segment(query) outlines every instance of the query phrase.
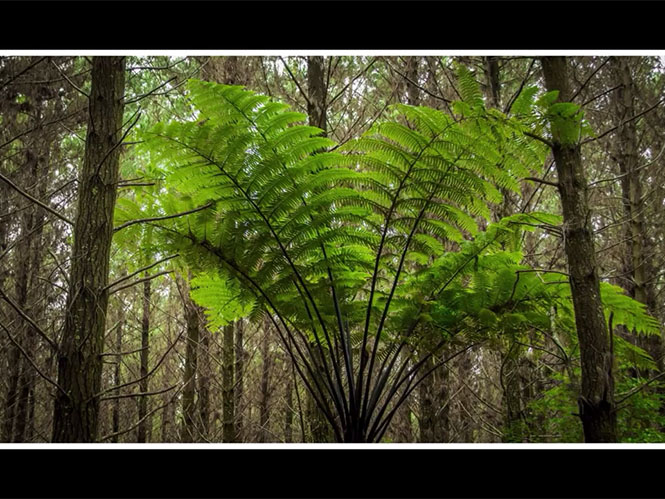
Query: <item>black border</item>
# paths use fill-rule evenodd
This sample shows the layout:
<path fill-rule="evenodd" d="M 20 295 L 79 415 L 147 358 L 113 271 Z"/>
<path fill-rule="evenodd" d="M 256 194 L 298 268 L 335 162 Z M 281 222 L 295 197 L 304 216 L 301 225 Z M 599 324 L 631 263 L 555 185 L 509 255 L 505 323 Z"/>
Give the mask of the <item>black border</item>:
<path fill-rule="evenodd" d="M 14 20 L 13 29 L 0 31 L 0 49 L 66 50 L 81 49 L 202 50 L 206 49 L 283 50 L 313 49 L 322 50 L 466 50 L 565 49 L 570 50 L 665 49 L 665 39 L 662 34 L 663 1 L 478 1 L 256 1 L 243 0 L 185 1 L 14 1 L 0 1 L 3 18 Z"/>
<path fill-rule="evenodd" d="M 64 450 L 58 449 L 36 450 L 0 450 L 2 466 L 2 497 L 61 498 L 113 498 L 124 497 L 147 498 L 372 498 L 634 498 L 663 497 L 660 481 L 662 473 L 662 453 L 656 450 L 575 450 L 567 448 L 546 450 L 508 449 L 479 450 L 461 449 L 350 450 L 340 449 L 291 450 L 277 447 L 273 449 L 202 449 L 140 450 L 118 449 Z"/>

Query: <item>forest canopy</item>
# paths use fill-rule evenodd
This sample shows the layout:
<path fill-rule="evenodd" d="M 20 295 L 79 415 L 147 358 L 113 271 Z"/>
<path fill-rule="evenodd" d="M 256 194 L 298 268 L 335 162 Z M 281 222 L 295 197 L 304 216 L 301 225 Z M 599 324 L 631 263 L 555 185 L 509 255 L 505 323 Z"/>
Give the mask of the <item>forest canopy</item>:
<path fill-rule="evenodd" d="M 665 410 L 663 403 L 662 207 L 665 193 L 662 175 L 663 71 L 661 59 L 648 57 L 357 56 L 255 57 L 6 57 L 0 58 L 2 136 L 0 140 L 0 335 L 2 441 L 19 442 L 662 442 Z"/>

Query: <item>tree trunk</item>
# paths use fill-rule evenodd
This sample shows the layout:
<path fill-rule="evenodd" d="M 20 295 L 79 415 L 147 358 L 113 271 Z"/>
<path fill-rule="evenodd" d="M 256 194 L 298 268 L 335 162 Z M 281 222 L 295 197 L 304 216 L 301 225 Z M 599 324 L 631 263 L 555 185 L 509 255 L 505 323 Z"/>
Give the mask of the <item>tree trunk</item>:
<path fill-rule="evenodd" d="M 199 326 L 199 316 L 196 305 L 194 304 L 189 296 L 189 286 L 183 286 L 182 295 L 185 302 L 184 306 L 187 331 L 184 373 L 183 404 L 183 425 L 181 435 L 181 442 L 196 442 L 197 436 L 195 421 L 195 415 L 196 407 L 195 403 L 196 387 L 196 378 L 198 362 Z"/>
<path fill-rule="evenodd" d="M 486 81 L 486 85 L 487 107 L 492 108 L 500 108 L 500 79 L 498 57 L 494 56 L 487 56 L 483 58 Z"/>
<path fill-rule="evenodd" d="M 587 196 L 587 185 L 581 158 L 581 147 L 578 143 L 561 142 L 558 134 L 553 132 L 552 149 L 558 176 L 558 187 L 561 199 L 564 224 L 565 251 L 567 256 L 580 352 L 582 373 L 581 390 L 578 402 L 586 442 L 617 442 L 616 408 L 614 399 L 613 358 L 610 338 L 603 313 L 590 213 Z M 559 90 L 558 102 L 566 102 L 571 98 L 566 57 L 545 57 L 541 59 L 547 91 Z"/>
<path fill-rule="evenodd" d="M 423 381 L 419 387 L 420 410 L 419 419 L 419 433 L 418 438 L 420 443 L 444 443 L 449 441 L 449 404 L 447 399 L 448 385 L 448 366 L 441 366 L 435 370 Z M 432 356 L 423 366 L 420 372 L 426 372 L 440 361 L 439 356 Z M 436 342 L 430 340 L 427 345 L 431 348 Z M 445 356 L 447 350 L 443 350 L 440 355 Z"/>
<path fill-rule="evenodd" d="M 268 318 L 266 317 L 263 324 L 263 335 L 261 347 L 262 364 L 262 368 L 260 388 L 259 423 L 260 428 L 259 439 L 260 444 L 269 439 L 269 434 L 267 430 L 267 426 L 269 422 L 270 377 L 271 363 L 272 362 L 270 350 L 270 326 Z"/>
<path fill-rule="evenodd" d="M 28 232 L 31 234 L 27 244 L 26 252 L 21 258 L 27 258 L 26 265 L 28 278 L 25 298 L 27 302 L 22 305 L 33 319 L 38 321 L 44 316 L 43 285 L 36 279 L 42 266 L 44 209 L 34 206 L 26 211 L 31 212 Z M 20 389 L 17 402 L 16 418 L 13 441 L 18 443 L 26 441 L 26 430 L 29 417 L 31 400 L 34 400 L 34 391 L 36 379 L 35 369 L 21 356 L 22 371 L 19 382 Z M 30 184 L 37 184 L 36 195 L 40 200 L 45 198 L 47 190 L 49 171 L 49 152 L 48 148 L 51 142 L 50 138 L 40 134 L 34 147 L 33 171 L 31 176 L 33 180 Z M 26 351 L 31 353 L 32 357 L 36 358 L 39 344 L 37 334 L 30 325 L 24 329 Z"/>
<path fill-rule="evenodd" d="M 610 65 L 614 74 L 615 84 L 621 85 L 611 94 L 615 111 L 614 121 L 618 127 L 617 134 L 618 140 L 613 142 L 615 159 L 618 164 L 621 176 L 620 182 L 622 193 L 622 201 L 626 222 L 625 237 L 626 241 L 625 252 L 624 277 L 621 284 L 634 299 L 646 305 L 649 313 L 653 315 L 656 311 L 655 294 L 652 283 L 649 278 L 651 266 L 646 250 L 648 246 L 647 241 L 642 182 L 639 167 L 640 157 L 636 125 L 635 120 L 623 122 L 637 114 L 635 103 L 636 99 L 636 91 L 631 72 L 630 63 L 628 57 L 610 57 Z M 655 335 L 646 337 L 636 337 L 637 343 L 642 347 L 656 360 L 659 370 L 663 371 L 663 344 L 661 336 Z"/>
<path fill-rule="evenodd" d="M 200 429 L 200 436 L 202 441 L 207 441 L 209 429 L 210 411 L 210 377 L 211 373 L 210 358 L 210 333 L 205 327 L 201 327 L 200 336 L 199 367 L 198 380 L 198 398 L 197 402 L 199 415 Z"/>
<path fill-rule="evenodd" d="M 308 88 L 307 86 L 308 98 L 307 112 L 309 119 L 309 125 L 318 127 L 322 129 L 325 135 L 327 131 L 326 104 L 326 97 L 327 90 L 325 81 L 324 60 L 323 56 L 307 56 L 307 74 Z"/>
<path fill-rule="evenodd" d="M 286 408 L 285 408 L 284 431 L 284 439 L 285 443 L 293 443 L 293 418 L 294 414 L 293 401 L 294 387 L 295 381 L 294 377 L 290 375 L 290 371 L 287 375 L 288 376 L 285 395 Z M 285 357 L 285 363 L 287 366 L 290 361 L 289 357 Z"/>
<path fill-rule="evenodd" d="M 501 354 L 502 360 L 502 365 L 500 371 L 501 385 L 503 389 L 502 398 L 502 406 L 504 413 L 504 425 L 502 441 L 508 443 L 518 443 L 523 442 L 524 434 L 522 420 L 523 413 L 522 390 L 519 355 L 521 354 L 519 347 L 514 343 L 506 354 Z"/>
<path fill-rule="evenodd" d="M 39 322 L 43 315 L 42 301 L 43 285 L 37 279 L 42 264 L 44 210 L 30 202 L 27 207 L 20 212 L 20 234 L 15 253 L 15 283 L 16 301 L 20 308 L 35 320 Z M 42 127 L 39 118 L 44 112 L 43 100 L 39 96 L 42 86 L 30 85 L 26 91 L 26 112 L 35 117 L 30 119 L 35 129 L 31 135 L 32 139 L 25 146 L 25 163 L 20 167 L 21 181 L 27 191 L 39 199 L 44 199 L 47 190 L 49 174 L 49 150 L 53 141 L 52 133 Z M 26 426 L 29 415 L 29 401 L 34 391 L 35 378 L 35 370 L 21 355 L 18 347 L 12 344 L 9 347 L 9 382 L 6 394 L 6 407 L 2 435 L 3 441 L 24 442 Z M 21 347 L 35 356 L 38 344 L 37 336 L 32 327 L 21 318 L 16 316 L 15 338 Z"/>
<path fill-rule="evenodd" d="M 234 407 L 236 430 L 236 442 L 243 442 L 243 436 L 244 426 L 242 408 L 242 400 L 244 389 L 244 362 L 245 356 L 244 343 L 244 323 L 241 319 L 234 323 L 235 337 L 234 341 L 235 343 L 234 388 Z"/>
<path fill-rule="evenodd" d="M 150 312 L 151 281 L 146 279 L 143 283 L 142 316 L 141 342 L 140 363 L 140 377 L 142 378 L 139 384 L 140 392 L 147 393 L 149 389 L 148 369 L 149 353 Z M 139 396 L 138 405 L 138 417 L 140 422 L 138 428 L 137 439 L 138 443 L 144 443 L 148 441 L 148 433 L 151 426 L 151 418 L 146 416 L 148 412 L 148 396 Z"/>
<path fill-rule="evenodd" d="M 232 443 L 236 442 L 236 430 L 234 422 L 235 412 L 234 401 L 235 403 L 234 388 L 234 368 L 234 325 L 233 323 L 223 327 L 222 374 L 222 388 L 223 410 L 223 442 L 228 443 Z"/>
<path fill-rule="evenodd" d="M 53 442 L 94 442 L 97 435 L 102 363 L 100 355 L 103 350 L 108 294 L 107 290 L 111 241 L 113 234 L 113 217 L 119 173 L 120 145 L 124 103 L 125 57 L 94 57 L 92 63 L 92 82 L 89 100 L 89 121 L 86 139 L 84 163 L 79 180 L 78 210 L 74 231 L 74 247 L 72 252 L 70 281 L 62 343 L 60 347 L 58 363 L 58 382 L 65 392 L 58 391 L 55 402 L 53 436 Z"/>
<path fill-rule="evenodd" d="M 321 128 L 324 136 L 327 135 L 327 119 L 326 115 L 327 91 L 325 79 L 324 60 L 323 56 L 307 56 L 307 63 L 307 112 L 309 125 Z M 325 416 L 310 393 L 307 393 L 307 420 L 309 424 L 312 440 L 318 443 L 329 442 L 333 439 L 332 431 Z M 317 345 L 313 342 L 312 351 L 317 355 L 321 355 Z M 322 365 L 320 358 L 313 365 Z M 323 373 L 315 373 L 323 378 Z"/>
<path fill-rule="evenodd" d="M 117 434 L 120 430 L 120 398 L 116 398 L 113 400 L 112 413 L 112 432 L 113 436 L 110 441 L 117 444 L 119 436 Z M 122 334 L 124 323 L 124 311 L 121 303 L 120 308 L 120 313 L 121 315 L 120 322 L 116 330 L 115 347 L 115 352 L 118 353 L 122 351 Z M 121 355 L 116 355 L 113 377 L 113 386 L 118 386 L 121 382 Z"/>

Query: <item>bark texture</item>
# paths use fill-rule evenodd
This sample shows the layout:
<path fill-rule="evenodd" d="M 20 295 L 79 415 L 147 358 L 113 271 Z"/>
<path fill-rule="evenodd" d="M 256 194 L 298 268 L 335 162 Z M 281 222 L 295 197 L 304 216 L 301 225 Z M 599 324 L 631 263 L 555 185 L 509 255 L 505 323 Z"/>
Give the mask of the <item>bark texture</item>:
<path fill-rule="evenodd" d="M 613 358 L 611 343 L 603 312 L 590 212 L 587 196 L 587 184 L 582 163 L 580 143 L 561 143 L 555 133 L 552 141 L 552 152 L 555 160 L 564 221 L 565 252 L 567 257 L 580 351 L 582 373 L 580 394 L 578 402 L 586 442 L 617 442 L 616 408 L 614 399 Z M 559 90 L 559 102 L 567 102 L 571 96 L 566 57 L 545 57 L 541 59 L 547 91 Z"/>
<path fill-rule="evenodd" d="M 184 304 L 187 331 L 184 373 L 183 404 L 183 424 L 181 434 L 181 442 L 195 442 L 197 438 L 196 423 L 196 406 L 195 402 L 196 390 L 196 377 L 198 361 L 198 348 L 200 331 L 199 328 L 199 318 L 197 308 L 189 296 L 189 287 L 185 285 L 182 293 Z"/>
<path fill-rule="evenodd" d="M 143 282 L 142 315 L 141 345 L 140 362 L 140 376 L 141 380 L 139 384 L 141 393 L 147 393 L 149 389 L 148 369 L 149 353 L 150 311 L 151 283 L 150 279 Z M 138 443 L 146 443 L 149 439 L 148 433 L 151 427 L 151 419 L 148 415 L 148 396 L 140 396 L 138 402 L 138 412 L 139 422 L 137 438 Z"/>
<path fill-rule="evenodd" d="M 83 167 L 79 180 L 78 208 L 74 231 L 74 245 L 71 261 L 70 287 L 68 296 L 63 337 L 58 360 L 58 382 L 65 392 L 58 391 L 55 402 L 53 436 L 53 442 L 93 442 L 97 434 L 102 365 L 100 354 L 103 350 L 108 294 L 107 290 L 111 241 L 113 233 L 113 217 L 119 173 L 120 143 L 124 103 L 125 57 L 94 57 L 92 63 L 92 82 L 89 100 L 89 118 Z"/>
<path fill-rule="evenodd" d="M 232 443 L 236 442 L 236 431 L 234 422 L 235 414 L 235 408 L 234 404 L 235 400 L 234 389 L 234 325 L 230 324 L 223 327 L 222 366 L 222 382 L 223 426 L 223 441 L 226 443 Z"/>

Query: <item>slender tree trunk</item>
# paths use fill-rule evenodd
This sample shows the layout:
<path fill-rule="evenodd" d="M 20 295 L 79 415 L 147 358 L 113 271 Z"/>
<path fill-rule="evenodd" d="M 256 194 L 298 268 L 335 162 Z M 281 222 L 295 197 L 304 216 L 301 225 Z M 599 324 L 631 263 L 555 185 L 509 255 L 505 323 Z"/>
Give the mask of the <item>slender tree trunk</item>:
<path fill-rule="evenodd" d="M 235 336 L 234 340 L 235 344 L 234 387 L 234 408 L 236 427 L 236 442 L 243 442 L 244 425 L 242 407 L 242 400 L 244 389 L 244 360 L 246 355 L 244 348 L 244 323 L 241 319 L 234 323 Z"/>
<path fill-rule="evenodd" d="M 210 333 L 205 327 L 201 327 L 200 338 L 199 366 L 198 387 L 198 398 L 197 402 L 199 415 L 200 429 L 200 436 L 205 441 L 207 440 L 209 431 L 210 409 L 210 377 L 211 373 L 210 358 Z"/>
<path fill-rule="evenodd" d="M 294 384 L 294 378 L 289 371 L 285 394 L 285 400 L 286 404 L 284 424 L 284 437 L 285 443 L 293 443 L 293 424 L 294 410 L 293 406 Z M 287 365 L 291 360 L 285 357 L 285 362 Z"/>
<path fill-rule="evenodd" d="M 259 437 L 259 442 L 263 443 L 269 438 L 269 434 L 267 430 L 267 426 L 269 422 L 270 377 L 271 365 L 272 362 L 270 348 L 270 325 L 266 316 L 263 326 L 263 335 L 261 347 L 262 364 L 262 368 L 260 388 L 259 421 L 260 430 Z"/>
<path fill-rule="evenodd" d="M 196 377 L 198 369 L 198 349 L 200 330 L 199 316 L 196 305 L 192 302 L 189 296 L 189 286 L 183 286 L 182 295 L 185 301 L 184 306 L 187 331 L 184 373 L 183 404 L 183 425 L 181 435 L 181 442 L 195 442 L 197 438 L 195 420 L 196 404 L 195 406 L 196 384 Z"/>
<path fill-rule="evenodd" d="M 326 114 L 327 102 L 327 91 L 325 79 L 324 60 L 323 56 L 307 56 L 307 98 L 308 102 L 307 109 L 309 125 L 318 127 L 323 130 L 323 135 L 327 135 L 327 118 Z M 332 430 L 325 416 L 308 391 L 306 402 L 307 408 L 307 420 L 309 424 L 312 440 L 319 443 L 332 441 Z M 312 350 L 316 355 L 320 355 L 317 344 L 313 343 Z M 322 365 L 320 357 L 314 365 Z M 323 374 L 315 373 L 323 378 Z"/>
<path fill-rule="evenodd" d="M 176 407 L 176 403 L 173 399 L 173 394 L 169 392 L 162 394 L 161 400 L 163 407 L 161 411 L 160 443 L 166 443 L 178 441 L 177 434 L 177 427 L 175 423 L 176 419 L 175 415 Z M 165 337 L 169 345 L 174 341 L 172 327 L 172 321 L 167 321 L 165 327 Z M 168 372 L 172 372 L 174 362 L 173 357 L 169 356 L 164 362 L 164 369 Z M 176 273 L 176 284 L 179 278 Z"/>
<path fill-rule="evenodd" d="M 62 342 L 60 346 L 58 368 L 58 382 L 65 392 L 58 391 L 55 402 L 53 442 L 93 442 L 97 434 L 102 365 L 101 354 L 103 350 L 108 294 L 107 290 L 111 242 L 113 233 L 113 217 L 119 173 L 120 145 L 124 103 L 125 57 L 94 57 L 92 63 L 92 82 L 89 101 L 89 118 L 83 167 L 79 180 L 78 212 L 74 229 L 74 247 L 72 253 L 70 283 Z"/>
<path fill-rule="evenodd" d="M 636 91 L 631 72 L 630 63 L 628 57 L 610 57 L 610 65 L 614 74 L 615 84 L 620 85 L 612 95 L 615 112 L 615 122 L 618 126 L 617 135 L 618 139 L 613 143 L 615 150 L 615 159 L 619 166 L 621 177 L 620 182 L 622 193 L 622 200 L 626 222 L 625 236 L 626 242 L 624 276 L 621 283 L 631 296 L 647 306 L 647 310 L 653 315 L 656 310 L 654 299 L 655 294 L 652 283 L 649 278 L 651 266 L 646 249 L 648 245 L 645 218 L 645 206 L 643 200 L 643 187 L 639 166 L 640 158 L 636 122 L 625 120 L 637 114 L 636 105 Z M 637 342 L 656 360 L 659 370 L 663 371 L 663 337 L 659 336 L 636 337 Z"/>
<path fill-rule="evenodd" d="M 15 288 L 17 305 L 34 319 L 39 321 L 43 313 L 43 307 L 40 303 L 43 286 L 37 279 L 41 265 L 43 246 L 43 232 L 44 210 L 36 205 L 30 204 L 20 212 L 20 234 L 15 253 Z M 9 348 L 9 363 L 8 388 L 6 392 L 6 408 L 2 434 L 3 441 L 23 442 L 29 410 L 28 406 L 30 395 L 34 390 L 35 376 L 34 368 L 20 355 L 19 348 L 11 344 Z M 51 135 L 42 128 L 38 118 L 30 119 L 36 128 L 33 133 L 34 138 L 25 146 L 25 161 L 21 168 L 21 182 L 29 193 L 42 200 L 47 190 L 49 171 L 49 150 L 52 140 Z M 38 343 L 34 329 L 21 318 L 16 316 L 15 338 L 21 347 L 35 355 Z M 42 101 L 37 94 L 40 87 L 32 86 L 26 98 L 27 111 L 30 115 L 40 117 L 44 111 Z"/>
<path fill-rule="evenodd" d="M 600 288 L 587 193 L 587 184 L 581 157 L 581 147 L 578 143 L 562 143 L 555 130 L 552 140 L 552 148 L 558 175 L 558 187 L 561 199 L 564 223 L 565 250 L 567 257 L 579 344 L 582 371 L 581 390 L 578 402 L 586 442 L 617 442 L 616 408 L 614 399 L 613 354 L 605 320 L 600 295 Z M 541 59 L 547 91 L 559 90 L 559 102 L 566 102 L 571 98 L 566 57 L 545 57 Z"/>
<path fill-rule="evenodd" d="M 141 344 L 140 361 L 140 376 L 142 379 L 139 384 L 139 388 L 142 393 L 147 393 L 149 390 L 149 380 L 147 376 L 149 371 L 149 350 L 150 314 L 151 280 L 145 280 L 143 284 Z M 137 443 L 145 443 L 149 439 L 148 434 L 151 427 L 151 418 L 146 416 L 148 412 L 148 396 L 139 396 L 138 405 L 138 414 L 139 420 L 144 420 L 138 425 Z"/>
<path fill-rule="evenodd" d="M 37 278 L 42 265 L 44 211 L 38 207 L 31 207 L 30 226 L 28 231 L 31 235 L 26 250 L 28 279 L 24 306 L 29 312 L 32 318 L 39 321 L 44 313 L 44 288 Z M 19 382 L 20 389 L 17 404 L 16 418 L 13 442 L 25 442 L 27 425 L 30 414 L 30 401 L 34 399 L 34 391 L 36 380 L 35 369 L 21 357 L 22 371 Z M 36 196 L 40 199 L 44 199 L 46 195 L 49 175 L 49 147 L 52 141 L 48 135 L 39 134 L 34 149 L 34 158 L 30 163 L 32 167 L 32 184 L 36 184 Z M 33 358 L 37 357 L 39 343 L 37 335 L 30 325 L 25 330 L 25 349 L 32 354 Z"/>
<path fill-rule="evenodd" d="M 111 439 L 111 443 L 117 443 L 119 437 L 116 433 L 120 432 L 120 398 L 113 399 L 112 414 L 112 432 L 113 436 Z M 120 309 L 121 319 L 116 331 L 115 346 L 115 352 L 118 353 L 122 351 L 122 333 L 124 325 L 124 310 L 121 304 Z M 113 378 L 113 386 L 118 386 L 121 382 L 121 355 L 117 355 L 115 359 Z"/>
<path fill-rule="evenodd" d="M 449 404 L 447 399 L 448 385 L 448 366 L 441 366 L 431 373 L 429 377 L 424 380 L 419 387 L 420 410 L 419 419 L 419 433 L 418 438 L 421 443 L 438 443 L 447 442 L 449 438 Z M 426 371 L 440 361 L 437 355 L 429 359 L 421 370 Z M 429 341 L 427 345 L 431 348 L 435 341 Z M 443 350 L 440 355 L 445 356 L 447 350 Z M 431 381 L 427 382 L 430 377 Z"/>
<path fill-rule="evenodd" d="M 3 424 L 3 441 L 13 442 L 15 433 L 14 429 L 19 408 L 20 393 L 22 389 L 21 381 L 25 381 L 25 368 L 19 347 L 12 344 L 9 348 L 9 364 L 8 387 L 5 399 L 6 403 L 5 418 Z M 30 234 L 33 227 L 34 213 L 34 207 L 30 206 L 22 213 L 20 238 L 17 247 L 17 256 L 19 260 L 15 275 L 15 295 L 18 306 L 23 310 L 27 310 L 28 300 L 28 291 L 30 287 L 30 272 L 31 268 L 29 259 L 32 238 Z M 18 324 L 16 337 L 19 345 L 25 349 L 30 327 L 17 315 L 14 321 Z M 29 150 L 27 155 L 26 170 L 32 175 L 26 175 L 25 180 L 30 186 L 35 182 L 34 174 L 36 167 L 36 156 Z"/>
<path fill-rule="evenodd" d="M 308 85 L 307 89 L 308 95 L 308 101 L 307 112 L 309 119 L 309 125 L 321 128 L 326 135 L 327 130 L 326 103 L 327 97 L 327 90 L 325 81 L 324 60 L 323 56 L 307 56 L 307 79 Z"/>
<path fill-rule="evenodd" d="M 502 355 L 502 365 L 500 371 L 500 379 L 503 390 L 502 397 L 502 403 L 504 414 L 504 427 L 502 440 L 508 443 L 519 442 L 523 442 L 523 434 L 522 419 L 523 411 L 522 392 L 519 357 L 520 351 L 517 345 L 513 345 L 507 353 Z"/>
<path fill-rule="evenodd" d="M 7 388 L 5 396 L 5 408 L 2 431 L 2 442 L 11 442 L 12 440 L 18 394 L 18 387 L 20 372 L 20 350 L 16 347 L 12 345 L 9 349 L 8 362 L 9 372 L 7 378 Z"/>
<path fill-rule="evenodd" d="M 236 442 L 236 430 L 234 422 L 235 412 L 234 401 L 235 403 L 234 386 L 234 374 L 233 370 L 234 364 L 234 323 L 223 327 L 222 375 L 223 423 L 223 441 L 230 443 Z"/>
<path fill-rule="evenodd" d="M 487 107 L 494 108 L 500 108 L 500 75 L 499 70 L 498 57 L 494 56 L 485 56 L 483 60 L 486 79 L 486 85 Z"/>

